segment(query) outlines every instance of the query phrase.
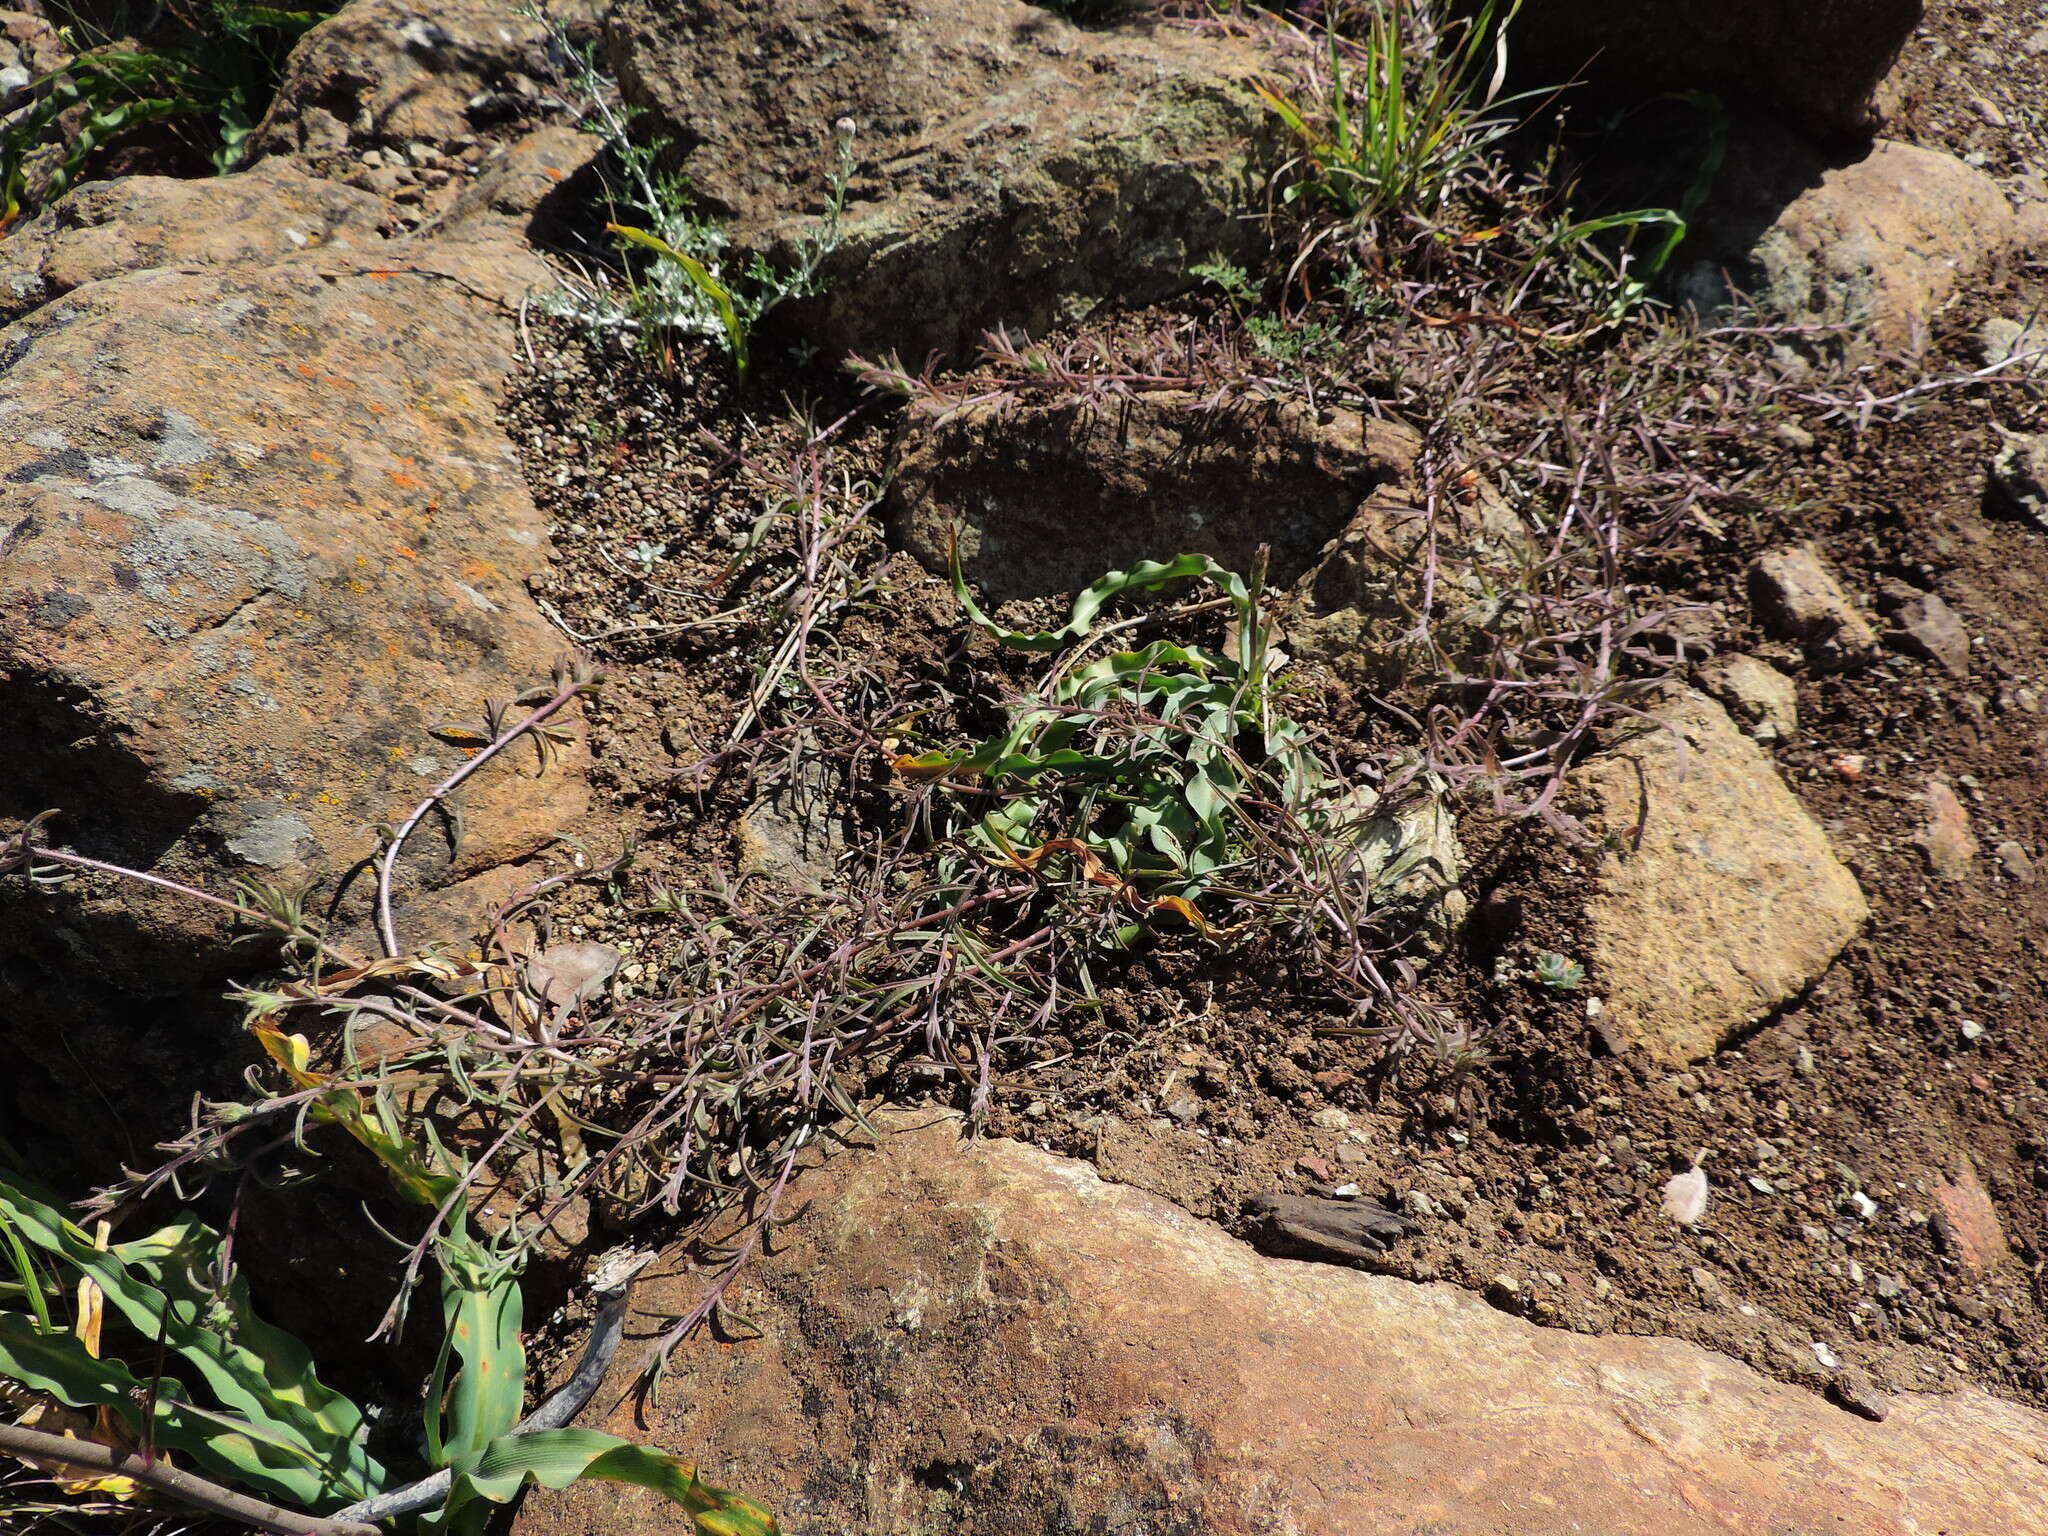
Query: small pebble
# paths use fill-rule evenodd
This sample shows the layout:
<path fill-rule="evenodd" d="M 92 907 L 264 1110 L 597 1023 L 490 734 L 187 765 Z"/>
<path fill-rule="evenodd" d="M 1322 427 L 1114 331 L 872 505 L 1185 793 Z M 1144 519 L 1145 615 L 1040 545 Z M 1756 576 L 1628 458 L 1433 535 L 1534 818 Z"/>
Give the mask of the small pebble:
<path fill-rule="evenodd" d="M 1814 1356 L 1822 1366 L 1831 1370 L 1839 1368 L 1841 1363 L 1828 1346 L 1823 1342 L 1815 1341 L 1811 1346 Z"/>

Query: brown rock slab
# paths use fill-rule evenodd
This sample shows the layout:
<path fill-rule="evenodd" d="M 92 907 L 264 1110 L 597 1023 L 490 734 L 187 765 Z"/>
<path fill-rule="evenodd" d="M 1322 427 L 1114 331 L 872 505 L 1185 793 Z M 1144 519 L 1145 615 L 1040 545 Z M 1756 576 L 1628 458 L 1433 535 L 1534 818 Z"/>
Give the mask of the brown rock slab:
<path fill-rule="evenodd" d="M 2009 1247 L 1994 1205 L 1972 1163 L 1965 1157 L 1950 1175 L 1934 1179 L 1932 1188 L 1938 1210 L 1937 1229 L 1944 1243 L 1966 1267 L 1980 1272 L 1991 1270 L 2010 1255 Z"/>
<path fill-rule="evenodd" d="M 930 569 L 943 575 L 955 550 L 963 571 L 990 602 L 1076 592 L 1111 570 L 1186 553 L 1206 553 L 1240 574 L 1252 571 L 1261 544 L 1271 547 L 1270 581 L 1277 587 L 1300 577 L 1374 489 L 1405 474 L 1417 448 L 1411 432 L 1339 410 L 1324 420 L 1300 407 L 1248 402 L 1207 410 L 1188 394 L 1160 391 L 1099 408 L 1084 404 L 971 407 L 939 421 L 914 420 L 908 425 L 888 506 L 891 535 Z"/>
<path fill-rule="evenodd" d="M 1983 172 L 1937 151 L 1880 139 L 1848 161 L 1821 153 L 1794 139 L 1740 134 L 1696 231 L 1705 254 L 1678 276 L 1681 292 L 1709 308 L 1724 307 L 1734 292 L 1749 296 L 1773 317 L 1797 324 L 1846 327 L 1852 346 L 1866 339 L 1881 349 L 1918 348 L 1938 311 L 1966 284 L 1997 267 L 2021 243 L 2020 225 L 1998 184 Z"/>
<path fill-rule="evenodd" d="M 1922 0 L 1841 0 L 1821 5 L 1805 0 L 1728 0 L 1709 6 L 1682 0 L 1526 0 L 1508 33 L 1518 74 L 1546 89 L 1561 81 L 1587 79 L 1640 97 L 1696 90 L 1775 110 L 1809 131 L 1824 135 L 1865 134 L 1873 129 L 1872 97 L 1922 13 Z"/>
<path fill-rule="evenodd" d="M 206 267 L 279 259 L 316 248 L 367 248 L 381 245 L 377 232 L 385 205 L 367 192 L 310 176 L 285 160 L 272 160 L 239 174 L 192 181 L 163 177 L 131 177 L 79 186 L 0 243 L 0 323 L 12 319 L 81 285 L 117 275 L 171 266 Z"/>
<path fill-rule="evenodd" d="M 858 163 L 839 251 L 823 269 L 826 292 L 791 318 L 807 339 L 830 347 L 895 350 L 916 367 L 931 349 L 971 356 L 984 329 L 1001 324 L 1037 335 L 1108 300 L 1145 305 L 1193 286 L 1188 268 L 1212 257 L 1244 258 L 1259 242 L 1251 211 L 1264 196 L 1264 176 L 1284 158 L 1281 126 L 1248 85 L 1262 63 L 1243 41 L 1154 24 L 1080 30 L 1042 6 L 1000 0 L 622 0 L 606 25 L 612 66 L 629 101 L 647 112 L 649 129 L 681 146 L 681 166 L 695 194 L 745 248 L 783 248 L 813 228 L 836 157 L 832 126 L 843 117 L 856 122 Z"/>
<path fill-rule="evenodd" d="M 1588 824 L 1607 837 L 1609 847 L 1585 904 L 1592 982 L 1604 993 L 1608 1031 L 1659 1061 L 1676 1065 L 1710 1056 L 1733 1033 L 1763 1018 L 1821 975 L 1869 915 L 1856 879 L 1836 858 L 1821 827 L 1786 787 L 1762 748 L 1739 732 L 1719 705 L 1698 694 L 1682 693 L 1652 710 L 1671 729 L 1651 731 L 1586 763 L 1573 778 L 1598 807 Z"/>
<path fill-rule="evenodd" d="M 1748 573 L 1749 594 L 1762 624 L 1774 636 L 1801 644 L 1808 663 L 1817 670 L 1838 670 L 1868 661 L 1878 651 L 1878 636 L 1811 545 L 1798 545 L 1768 552 L 1757 559 Z"/>
<path fill-rule="evenodd" d="M 533 97 L 541 95 L 537 82 L 552 78 L 545 25 L 508 0 L 353 0 L 308 33 L 293 50 L 278 92 L 253 138 L 259 154 L 296 153 L 318 161 L 358 145 L 422 143 L 444 145 L 471 134 L 470 101 L 523 83 Z M 593 7 L 575 0 L 547 8 L 560 25 L 587 32 Z"/>
<path fill-rule="evenodd" d="M 601 195 L 590 170 L 604 149 L 600 138 L 565 125 L 544 126 L 504 147 L 479 167 L 477 176 L 457 194 L 437 222 L 436 233 L 455 233 L 472 238 L 488 235 L 491 224 L 511 225 L 537 238 L 550 236 L 580 208 L 587 208 Z"/>
<path fill-rule="evenodd" d="M 1915 837 L 1933 874 L 1942 880 L 1957 881 L 1969 878 L 1981 847 L 1971 830 L 1967 812 L 1950 784 L 1938 778 L 1929 778 L 1924 793 L 1927 819 Z"/>
<path fill-rule="evenodd" d="M 0 529 L 11 530 L 0 578 L 0 688 L 17 733 L 0 816 L 64 807 L 57 833 L 82 851 L 216 888 L 240 873 L 288 883 L 338 876 L 374 849 L 373 825 L 402 815 L 465 757 L 436 728 L 479 719 L 482 703 L 543 681 L 565 646 L 527 599 L 523 581 L 547 559 L 545 528 L 494 413 L 517 333 L 509 300 L 547 277 L 529 251 L 509 240 L 318 249 L 282 260 L 124 271 L 81 283 L 4 331 L 10 365 L 0 386 Z M 193 906 L 122 887 L 59 898 L 64 917 L 17 907 L 5 914 L 0 952 L 158 996 L 219 974 L 228 961 L 217 924 Z M 560 770 L 536 781 L 530 750 L 478 775 L 461 847 L 432 831 L 409 844 L 402 895 L 452 882 L 543 845 L 585 802 L 577 747 Z M 148 253 L 148 242 L 112 232 L 106 249 Z"/>
<path fill-rule="evenodd" d="M 591 1423 L 686 1455 L 713 1481 L 764 1500 L 793 1534 L 1051 1536 L 1073 1532 L 1338 1533 L 1380 1536 L 1756 1536 L 1825 1531 L 1834 1536 L 2043 1536 L 2048 1518 L 2039 1490 L 2048 1417 L 1977 1392 L 1893 1398 L 1880 1425 L 1687 1343 L 1540 1329 L 1457 1289 L 1259 1254 L 1155 1196 L 1102 1182 L 1088 1167 L 1006 1141 L 965 1145 L 943 1124 L 840 1158 L 804 1187 L 806 1214 L 778 1237 L 732 1299 L 751 1326 L 743 1338 L 685 1344 L 657 1401 L 636 1408 L 630 1355 L 596 1401 L 616 1407 Z M 683 1536 L 689 1516 L 640 1489 L 592 1483 L 531 1496 L 513 1526 L 520 1536 Z M 659 1319 L 692 1305 L 702 1276 L 643 1280 L 636 1304 Z"/>

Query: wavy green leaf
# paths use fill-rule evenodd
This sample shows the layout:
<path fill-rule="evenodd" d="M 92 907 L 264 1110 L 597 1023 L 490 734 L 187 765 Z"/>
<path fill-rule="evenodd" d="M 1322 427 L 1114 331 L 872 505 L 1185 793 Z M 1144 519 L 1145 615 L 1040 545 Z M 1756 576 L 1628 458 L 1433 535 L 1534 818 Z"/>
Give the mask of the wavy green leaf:
<path fill-rule="evenodd" d="M 245 1481 L 266 1477 L 283 1497 L 312 1508 L 345 1503 L 378 1491 L 388 1479 L 384 1470 L 364 1449 L 362 1413 L 351 1400 L 320 1383 L 309 1354 L 299 1340 L 255 1317 L 240 1275 L 216 1284 L 223 1267 L 219 1236 L 194 1219 L 172 1224 L 143 1239 L 102 1251 L 57 1209 L 0 1176 L 0 1213 L 24 1240 L 51 1255 L 65 1271 L 93 1278 L 111 1311 L 138 1337 L 163 1343 L 192 1367 L 250 1445 Z"/>
<path fill-rule="evenodd" d="M 464 1536 L 481 1528 L 493 1505 L 511 1502 L 529 1483 L 557 1490 L 584 1479 L 626 1482 L 654 1490 L 689 1511 L 699 1536 L 779 1536 L 779 1526 L 770 1513 L 749 1499 L 702 1482 L 695 1468 L 667 1454 L 596 1431 L 573 1428 L 499 1437 L 483 1448 L 456 1459 L 449 1501 L 440 1511 L 421 1520 L 422 1531 Z"/>

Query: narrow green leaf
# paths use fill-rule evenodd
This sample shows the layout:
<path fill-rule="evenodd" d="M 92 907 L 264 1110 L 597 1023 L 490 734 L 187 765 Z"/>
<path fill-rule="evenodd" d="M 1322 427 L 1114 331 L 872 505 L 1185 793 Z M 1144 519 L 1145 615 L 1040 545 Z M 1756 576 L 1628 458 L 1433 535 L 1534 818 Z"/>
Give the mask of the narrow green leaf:
<path fill-rule="evenodd" d="M 25 1240 L 53 1256 L 65 1271 L 93 1278 L 112 1312 L 141 1339 L 165 1338 L 166 1345 L 194 1368 L 214 1397 L 255 1439 L 273 1445 L 270 1463 L 282 1459 L 317 1470 L 312 1482 L 296 1485 L 289 1498 L 310 1507 L 351 1501 L 379 1490 L 388 1480 L 383 1468 L 363 1449 L 363 1422 L 356 1404 L 319 1382 L 310 1356 L 298 1340 L 256 1318 L 239 1275 L 215 1291 L 209 1280 L 221 1270 L 220 1236 L 196 1221 L 173 1223 L 147 1239 L 102 1251 L 58 1210 L 0 1176 L 0 1210 Z"/>
<path fill-rule="evenodd" d="M 648 230 L 608 223 L 607 231 L 632 243 L 653 251 L 680 267 L 694 285 L 710 299 L 718 311 L 738 371 L 744 374 L 748 366 L 747 337 L 746 328 L 738 315 L 731 291 L 722 283 L 697 259 L 678 249 Z"/>

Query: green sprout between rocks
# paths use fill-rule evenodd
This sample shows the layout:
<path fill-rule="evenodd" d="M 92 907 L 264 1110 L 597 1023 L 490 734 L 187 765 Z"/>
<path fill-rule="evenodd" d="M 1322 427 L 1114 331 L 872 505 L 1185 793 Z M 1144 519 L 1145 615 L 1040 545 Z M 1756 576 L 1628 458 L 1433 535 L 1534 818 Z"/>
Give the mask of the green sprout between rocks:
<path fill-rule="evenodd" d="M 972 747 L 898 757 L 893 767 L 904 778 L 972 781 L 986 788 L 996 805 L 948 828 L 976 853 L 1027 871 L 1055 852 L 1077 859 L 1091 883 L 1109 886 L 1132 911 L 1174 913 L 1200 931 L 1212 927 L 1196 904 L 1243 869 L 1256 834 L 1252 806 L 1271 804 L 1321 825 L 1334 798 L 1334 776 L 1317 758 L 1302 727 L 1273 708 L 1271 635 L 1257 587 L 1203 555 L 1187 555 L 1111 573 L 1079 594 L 1064 628 L 1034 634 L 1006 629 L 981 610 L 955 564 L 953 582 L 958 600 L 973 622 L 1009 649 L 1033 654 L 1065 653 L 1036 697 L 1015 711 L 1003 730 Z M 1224 596 L 1199 608 L 1227 607 L 1236 623 L 1225 651 L 1161 640 L 1083 661 L 1102 609 L 1116 596 L 1200 578 L 1215 584 Z M 1115 931 L 1120 943 L 1135 939 L 1140 925 L 1126 922 Z"/>
<path fill-rule="evenodd" d="M 654 261 L 622 270 L 623 298 L 615 296 L 611 284 L 587 275 L 546 300 L 550 310 L 599 329 L 629 329 L 647 346 L 663 347 L 674 337 L 706 339 L 723 348 L 743 376 L 750 366 L 750 338 L 761 317 L 782 303 L 822 292 L 822 266 L 839 245 L 848 186 L 856 164 L 854 120 L 842 117 L 834 125 L 825 212 L 797 244 L 789 264 L 780 267 L 757 251 L 741 266 L 729 259 L 729 238 L 718 225 L 698 214 L 685 177 L 662 166 L 672 147 L 665 141 L 636 139 L 631 127 L 638 112 L 617 102 L 615 88 L 598 68 L 592 51 L 575 49 L 556 23 L 539 11 L 525 13 L 548 26 L 556 57 L 580 102 L 581 125 L 603 141 L 605 193 L 613 214 L 604 227 L 624 247 L 649 253 Z"/>
<path fill-rule="evenodd" d="M 1547 988 L 1562 991 L 1576 990 L 1583 985 L 1587 973 L 1583 965 L 1556 952 L 1544 952 L 1537 956 L 1533 974 L 1538 983 Z"/>
<path fill-rule="evenodd" d="M 216 142 L 209 155 L 216 172 L 224 174 L 241 166 L 249 138 L 281 78 L 286 57 L 301 36 L 340 7 L 336 0 L 296 8 L 254 4 L 246 0 L 190 0 L 160 7 L 151 29 L 164 39 L 156 48 L 111 41 L 85 50 L 32 84 L 32 98 L 0 127 L 0 228 L 5 228 L 28 205 L 52 202 L 73 184 L 102 147 L 135 128 L 192 119 L 211 123 Z M 59 3 L 53 8 L 66 38 L 90 29 L 99 10 Z"/>

